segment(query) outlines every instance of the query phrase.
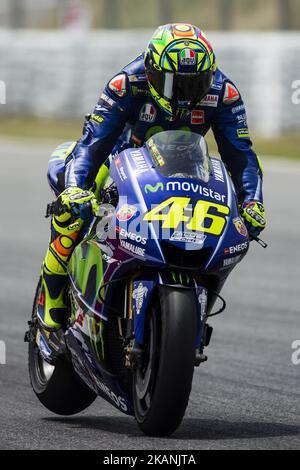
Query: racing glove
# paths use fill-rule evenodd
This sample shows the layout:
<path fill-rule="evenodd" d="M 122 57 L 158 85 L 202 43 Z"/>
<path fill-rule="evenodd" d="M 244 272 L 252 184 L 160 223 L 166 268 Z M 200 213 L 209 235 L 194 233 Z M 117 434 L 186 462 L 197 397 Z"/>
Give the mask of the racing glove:
<path fill-rule="evenodd" d="M 70 187 L 62 192 L 54 204 L 53 211 L 53 224 L 56 229 L 60 228 L 59 232 L 61 233 L 62 229 L 65 228 L 69 231 L 72 230 L 79 230 L 84 222 L 89 223 L 97 212 L 99 205 L 93 192 L 76 187 Z"/>
<path fill-rule="evenodd" d="M 245 203 L 240 207 L 241 214 L 244 220 L 246 226 L 248 230 L 250 238 L 254 238 L 259 236 L 260 232 L 264 230 L 266 226 L 266 220 L 265 209 L 262 203 L 255 201 L 249 201 Z"/>

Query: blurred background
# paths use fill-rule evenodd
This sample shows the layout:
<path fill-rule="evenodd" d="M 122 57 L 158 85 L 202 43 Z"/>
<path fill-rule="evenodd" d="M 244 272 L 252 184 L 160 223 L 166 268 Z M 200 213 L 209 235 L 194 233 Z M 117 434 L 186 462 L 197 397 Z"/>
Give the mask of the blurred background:
<path fill-rule="evenodd" d="M 154 29 L 160 24 L 173 21 L 195 23 L 205 30 L 216 51 L 219 67 L 237 84 L 246 102 L 250 127 L 257 151 L 261 154 L 297 158 L 299 150 L 300 110 L 300 91 L 297 95 L 297 82 L 300 78 L 300 17 L 299 0 L 185 0 L 153 0 L 147 4 L 141 0 L 0 0 L 0 75 L 2 94 L 0 101 L 0 135 L 5 136 L 52 139 L 58 142 L 67 139 L 75 139 L 80 136 L 83 116 L 92 109 L 106 81 L 144 49 Z M 215 150 L 213 140 L 209 137 L 210 145 Z"/>

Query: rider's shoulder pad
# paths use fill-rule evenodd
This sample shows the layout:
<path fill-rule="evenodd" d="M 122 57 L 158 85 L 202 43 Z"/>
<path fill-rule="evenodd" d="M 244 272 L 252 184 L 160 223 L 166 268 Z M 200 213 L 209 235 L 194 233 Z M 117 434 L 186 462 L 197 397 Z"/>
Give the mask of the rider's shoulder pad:
<path fill-rule="evenodd" d="M 226 105 L 230 105 L 234 103 L 239 100 L 240 100 L 241 97 L 239 92 L 235 86 L 231 83 L 230 82 L 226 82 L 224 87 L 223 102 Z"/>
<path fill-rule="evenodd" d="M 124 73 L 122 73 L 112 78 L 108 84 L 108 87 L 111 92 L 117 96 L 121 98 L 125 96 L 126 95 L 128 91 L 127 80 L 127 75 Z"/>

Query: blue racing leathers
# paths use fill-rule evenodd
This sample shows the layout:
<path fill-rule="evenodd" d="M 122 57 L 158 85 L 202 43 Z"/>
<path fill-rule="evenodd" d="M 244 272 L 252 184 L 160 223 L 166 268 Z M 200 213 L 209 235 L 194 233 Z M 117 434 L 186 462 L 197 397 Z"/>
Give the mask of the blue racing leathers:
<path fill-rule="evenodd" d="M 179 118 L 175 119 L 159 106 L 150 93 L 144 67 L 144 55 L 142 54 L 127 66 L 109 82 L 102 93 L 87 125 L 84 134 L 66 160 L 65 170 L 65 187 L 75 186 L 85 189 L 91 188 L 94 180 L 100 167 L 111 154 L 115 154 L 129 147 L 140 147 L 154 134 L 166 130 L 187 129 L 205 136 L 209 129 L 213 131 L 221 157 L 230 173 L 238 195 L 239 202 L 256 201 L 262 202 L 262 170 L 258 159 L 252 148 L 252 143 L 249 136 L 245 106 L 239 92 L 233 83 L 218 69 L 215 73 L 213 83 L 206 97 L 191 111 Z"/>

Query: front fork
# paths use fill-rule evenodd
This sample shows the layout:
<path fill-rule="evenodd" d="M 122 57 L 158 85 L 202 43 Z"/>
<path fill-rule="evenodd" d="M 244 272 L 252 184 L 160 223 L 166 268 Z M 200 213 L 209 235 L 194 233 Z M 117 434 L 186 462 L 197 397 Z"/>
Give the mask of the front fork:
<path fill-rule="evenodd" d="M 144 330 L 146 314 L 153 297 L 155 289 L 160 285 L 164 285 L 172 287 L 188 289 L 193 289 L 195 293 L 195 299 L 197 303 L 197 326 L 195 350 L 195 366 L 199 366 L 203 362 L 207 361 L 207 356 L 203 354 L 204 348 L 208 346 L 212 335 L 213 329 L 208 323 L 207 302 L 208 293 L 207 289 L 199 284 L 195 279 L 184 273 L 172 273 L 167 276 L 158 274 L 156 279 L 152 279 L 142 276 L 131 278 L 127 283 L 125 288 L 124 317 L 119 319 L 119 329 L 120 335 L 124 340 L 124 347 L 126 359 L 126 366 L 130 367 L 135 364 L 140 362 L 144 349 Z"/>

